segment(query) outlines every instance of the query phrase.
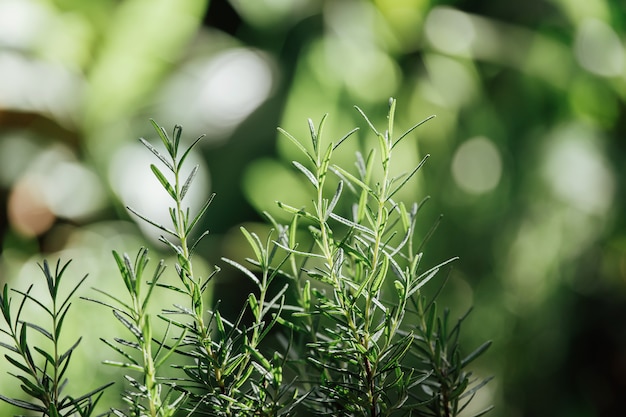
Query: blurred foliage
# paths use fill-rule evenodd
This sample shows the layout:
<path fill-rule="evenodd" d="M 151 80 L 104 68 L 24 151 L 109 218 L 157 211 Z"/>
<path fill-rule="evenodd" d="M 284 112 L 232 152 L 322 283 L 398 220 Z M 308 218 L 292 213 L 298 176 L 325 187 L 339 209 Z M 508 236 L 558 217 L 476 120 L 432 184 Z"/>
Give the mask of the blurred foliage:
<path fill-rule="evenodd" d="M 188 196 L 199 206 L 211 191 L 218 194 L 203 226 L 213 231 L 200 249 L 209 264 L 225 256 L 236 260 L 247 256 L 236 225 L 258 228 L 259 210 L 275 210 L 276 189 L 294 204 L 307 204 L 300 177 L 288 163 L 296 150 L 275 132 L 278 125 L 298 136 L 307 135 L 306 119 L 329 113 L 326 136 L 338 139 L 350 126 L 363 124 L 351 107 L 357 103 L 377 124 L 385 117 L 383 102 L 393 95 L 400 103 L 396 121 L 400 129 L 433 113 L 438 117 L 420 129 L 417 140 L 404 140 L 400 154 L 411 167 L 426 153 L 433 155 L 407 201 L 431 195 L 421 227 L 426 234 L 441 212 L 445 215 L 425 252 L 431 263 L 459 255 L 442 300 L 458 315 L 475 305 L 464 334 L 470 347 L 486 339 L 495 339 L 489 354 L 475 363 L 484 375 L 495 374 L 475 406 L 495 402 L 494 416 L 591 416 L 620 415 L 619 398 L 626 388 L 626 332 L 621 324 L 626 314 L 626 238 L 624 181 L 626 72 L 624 44 L 626 21 L 622 4 L 608 0 L 530 0 L 525 2 L 408 0 L 213 0 L 0 0 L 0 282 L 35 280 L 34 261 L 47 257 L 73 258 L 77 274 L 89 273 L 92 284 L 110 278 L 115 266 L 109 251 L 135 247 L 147 235 L 156 251 L 163 249 L 149 231 L 134 224 L 124 208 L 128 204 L 155 218 L 139 201 L 166 199 L 148 173 L 127 168 L 144 166 L 137 138 L 154 139 L 147 121 L 151 116 L 165 125 L 182 124 L 189 137 L 208 134 L 192 157 L 212 174 L 198 179 L 205 191 Z M 221 299 L 245 294 L 239 276 L 221 273 L 214 290 Z M 97 341 L 84 341 L 85 360 L 106 355 Z M 98 317 L 91 305 L 77 305 L 88 319 Z M 87 376 L 107 380 L 106 368 Z M 263 176 L 273 193 L 258 186 L 258 176 Z M 79 323 L 65 331 L 81 334 Z M 345 158 L 352 158 L 355 150 L 345 149 Z"/>

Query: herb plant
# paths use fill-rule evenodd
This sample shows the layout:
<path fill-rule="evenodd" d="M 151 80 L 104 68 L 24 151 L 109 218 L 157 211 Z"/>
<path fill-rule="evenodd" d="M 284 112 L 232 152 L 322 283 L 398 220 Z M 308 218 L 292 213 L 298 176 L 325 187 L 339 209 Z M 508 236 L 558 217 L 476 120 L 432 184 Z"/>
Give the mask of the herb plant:
<path fill-rule="evenodd" d="M 393 199 L 423 165 L 428 155 L 410 172 L 392 177 L 393 150 L 406 136 L 430 118 L 418 123 L 396 138 L 393 130 L 396 101 L 391 99 L 387 130 L 379 132 L 363 112 L 357 108 L 378 141 L 378 155 L 373 147 L 365 156 L 357 153 L 356 174 L 332 163 L 333 151 L 356 130 L 351 131 L 336 143 L 323 144 L 324 117 L 317 130 L 309 121 L 312 153 L 290 134 L 283 132 L 302 153 L 309 168 L 294 160 L 293 165 L 307 177 L 316 194 L 311 211 L 278 203 L 293 216 L 292 232 L 300 221 L 308 222 L 307 230 L 314 243 L 308 250 L 299 250 L 295 233 L 278 245 L 291 254 L 291 269 L 286 275 L 294 281 L 304 283 L 296 295 L 298 300 L 296 311 L 288 322 L 301 339 L 302 359 L 315 368 L 316 385 L 307 403 L 314 414 L 374 416 L 414 413 L 418 410 L 426 415 L 448 416 L 457 415 L 467 403 L 462 400 L 471 396 L 482 383 L 468 389 L 472 381 L 463 368 L 489 346 L 484 345 L 462 360 L 457 346 L 459 323 L 448 334 L 446 319 L 436 320 L 436 306 L 422 297 L 420 290 L 449 260 L 428 269 L 421 268 L 423 242 L 418 244 L 415 231 L 416 217 L 422 203 L 408 206 Z M 352 195 L 352 209 L 348 217 L 336 211 L 345 187 Z M 331 199 L 326 198 L 326 182 L 331 173 L 340 178 Z M 309 379 L 312 372 L 306 371 L 301 379 Z"/>
<path fill-rule="evenodd" d="M 58 261 L 53 272 L 48 263 L 44 261 L 40 267 L 46 281 L 46 286 L 50 300 L 40 300 L 31 295 L 32 285 L 25 291 L 10 289 L 5 283 L 0 299 L 0 306 L 6 327 L 0 328 L 0 332 L 7 336 L 10 343 L 0 342 L 0 346 L 9 352 L 3 356 L 18 372 L 9 374 L 19 381 L 21 389 L 30 398 L 26 400 L 10 398 L 0 394 L 0 399 L 25 410 L 36 412 L 41 416 L 58 417 L 80 416 L 85 417 L 94 415 L 94 410 L 103 392 L 111 383 L 80 395 L 66 393 L 70 389 L 75 390 L 77 383 L 70 386 L 65 374 L 68 369 L 73 352 L 79 345 L 81 337 L 66 349 L 61 348 L 65 341 L 62 337 L 64 324 L 68 318 L 72 297 L 88 276 L 84 276 L 66 295 L 62 296 L 61 281 L 70 262 L 62 265 Z M 29 302 L 40 308 L 45 321 L 27 321 L 23 316 L 24 308 Z M 37 333 L 43 336 L 43 341 L 32 342 L 32 333 Z M 10 294 L 15 293 L 20 298 L 16 310 L 12 304 L 15 300 Z"/>
<path fill-rule="evenodd" d="M 430 268 L 422 266 L 422 250 L 427 239 L 416 234 L 417 215 L 424 202 L 408 204 L 396 198 L 424 164 L 427 157 L 406 174 L 392 175 L 394 148 L 429 117 L 396 137 L 393 130 L 396 101 L 391 99 L 386 129 L 381 133 L 358 107 L 377 144 L 356 155 L 356 172 L 333 162 L 333 152 L 357 132 L 355 128 L 337 141 L 327 141 L 323 134 L 326 115 L 317 127 L 309 120 L 310 146 L 279 129 L 300 151 L 303 157 L 292 165 L 310 182 L 312 201 L 308 207 L 293 207 L 287 202 L 277 203 L 292 219 L 284 225 L 265 213 L 272 230 L 266 237 L 240 228 L 254 255 L 243 263 L 223 258 L 224 265 L 238 269 L 256 288 L 245 299 L 236 320 L 228 320 L 220 314 L 219 300 L 209 307 L 205 292 L 220 268 L 200 272 L 194 268 L 193 256 L 199 241 L 209 233 L 195 230 L 203 216 L 208 213 L 213 194 L 195 215 L 183 204 L 199 166 L 187 170 L 186 158 L 201 138 L 181 150 L 182 127 L 176 125 L 171 136 L 161 127 L 152 121 L 165 153 L 145 139 L 140 140 L 160 163 L 149 167 L 171 198 L 170 225 L 162 225 L 129 208 L 134 215 L 163 232 L 160 239 L 175 255 L 176 284 L 160 282 L 166 267 L 161 260 L 147 279 L 148 249 L 140 248 L 133 262 L 130 256 L 112 251 L 128 296 L 124 299 L 103 290 L 96 290 L 103 299 L 89 299 L 112 310 L 113 316 L 126 330 L 126 336 L 104 341 L 118 358 L 104 362 L 126 370 L 125 410 L 113 407 L 108 414 L 119 416 L 294 416 L 317 415 L 376 417 L 402 415 L 450 417 L 459 415 L 487 380 L 476 380 L 465 368 L 488 348 L 489 341 L 464 356 L 458 341 L 463 318 L 451 325 L 447 309 L 440 317 L 435 300 L 426 298 L 421 289 L 455 258 Z M 15 320 L 12 316 L 6 285 L 1 304 L 9 330 L 3 330 L 15 343 L 1 345 L 16 357 L 9 360 L 19 369 L 24 391 L 42 404 L 1 397 L 6 402 L 51 416 L 89 415 L 106 385 L 77 398 L 59 396 L 62 375 L 77 344 L 59 356 L 56 343 L 73 292 L 57 306 L 57 284 L 65 267 L 53 278 L 45 262 L 43 269 L 54 305 L 51 310 L 25 292 Z M 18 318 L 26 300 L 39 304 L 52 317 L 52 331 Z M 44 359 L 43 368 L 35 363 L 27 339 L 28 327 L 52 340 L 52 350 L 33 347 Z M 186 303 L 159 307 L 155 318 L 149 312 L 154 291 L 168 291 Z"/>

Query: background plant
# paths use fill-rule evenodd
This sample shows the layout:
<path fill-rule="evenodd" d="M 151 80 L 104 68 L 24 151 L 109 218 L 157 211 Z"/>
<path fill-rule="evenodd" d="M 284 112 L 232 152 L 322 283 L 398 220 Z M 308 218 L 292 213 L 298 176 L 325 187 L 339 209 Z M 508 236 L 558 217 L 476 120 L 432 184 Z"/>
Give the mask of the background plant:
<path fill-rule="evenodd" d="M 45 260 L 40 267 L 45 279 L 45 287 L 50 300 L 44 300 L 32 294 L 33 284 L 25 291 L 10 289 L 5 283 L 0 300 L 0 304 L 5 326 L 0 328 L 0 332 L 6 336 L 8 343 L 0 341 L 0 346 L 9 352 L 3 356 L 14 369 L 10 373 L 18 382 L 21 389 L 27 397 L 23 400 L 0 395 L 0 399 L 21 409 L 51 417 L 92 416 L 103 392 L 111 383 L 106 384 L 83 394 L 74 394 L 78 386 L 83 389 L 81 381 L 74 381 L 70 384 L 66 375 L 73 353 L 78 346 L 82 337 L 69 346 L 63 337 L 63 324 L 71 320 L 69 313 L 72 297 L 88 276 L 83 277 L 79 282 L 73 285 L 67 294 L 63 295 L 61 281 L 70 262 L 62 264 L 58 261 L 53 271 Z M 45 319 L 35 321 L 30 317 L 25 317 L 24 310 L 28 303 L 41 309 L 36 315 Z M 12 297 L 11 293 L 18 294 L 19 301 Z"/>

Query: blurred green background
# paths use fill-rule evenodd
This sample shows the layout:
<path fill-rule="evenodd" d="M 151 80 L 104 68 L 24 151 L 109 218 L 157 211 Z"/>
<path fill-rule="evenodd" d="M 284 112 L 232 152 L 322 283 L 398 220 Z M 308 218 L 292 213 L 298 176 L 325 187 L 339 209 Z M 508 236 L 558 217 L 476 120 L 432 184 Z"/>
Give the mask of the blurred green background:
<path fill-rule="evenodd" d="M 424 234 L 443 212 L 443 221 L 425 251 L 430 264 L 459 255 L 442 299 L 457 316 L 475 305 L 463 331 L 467 351 L 490 338 L 494 346 L 474 366 L 477 375 L 496 377 L 476 398 L 476 409 L 491 402 L 497 407 L 490 416 L 622 416 L 626 387 L 626 239 L 624 179 L 626 164 L 626 7 L 622 1 L 602 0 L 453 1 L 419 0 L 0 0 L 0 280 L 22 289 L 39 278 L 36 261 L 74 258 L 70 272 L 76 280 L 89 272 L 89 285 L 109 290 L 120 283 L 110 251 L 134 252 L 148 241 L 154 257 L 169 256 L 157 243 L 154 231 L 134 222 L 124 207 L 129 205 L 153 218 L 167 220 L 166 199 L 147 167 L 152 157 L 136 140 L 140 137 L 155 140 L 149 117 L 169 129 L 182 123 L 186 142 L 207 134 L 192 158 L 202 166 L 190 205 L 197 208 L 211 191 L 217 194 L 203 225 L 212 232 L 198 253 L 208 269 L 223 256 L 241 260 L 246 250 L 237 228 L 242 224 L 261 230 L 261 209 L 277 214 L 274 199 L 297 205 L 308 199 L 303 181 L 288 162 L 297 154 L 276 132 L 277 125 L 304 139 L 308 133 L 306 121 L 330 113 L 326 134 L 335 141 L 354 126 L 365 127 L 352 105 L 359 105 L 383 129 L 389 96 L 398 98 L 397 130 L 402 130 L 434 113 L 437 117 L 413 133 L 399 154 L 409 170 L 426 152 L 432 155 L 419 180 L 403 198 L 412 201 L 432 196 L 419 221 Z M 111 315 L 99 307 L 77 300 L 70 334 L 86 336 L 75 360 L 82 363 L 75 372 L 85 390 L 114 378 L 116 371 L 94 363 L 112 355 L 88 328 L 97 329 L 99 335 L 116 335 Z M 213 289 L 235 311 L 246 291 L 238 274 L 224 267 Z M 18 396 L 17 389 L 1 361 L 0 392 Z M 0 416 L 16 412 L 1 404 Z M 341 157 L 350 162 L 354 148 Z M 104 398 L 115 401 L 113 391 Z"/>

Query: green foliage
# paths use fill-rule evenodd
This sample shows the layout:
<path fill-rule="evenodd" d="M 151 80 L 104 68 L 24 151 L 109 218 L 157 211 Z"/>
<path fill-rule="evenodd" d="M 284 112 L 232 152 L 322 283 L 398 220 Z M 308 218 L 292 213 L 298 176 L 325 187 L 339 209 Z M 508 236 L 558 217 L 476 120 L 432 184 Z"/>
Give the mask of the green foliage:
<path fill-rule="evenodd" d="M 10 289 L 5 283 L 0 299 L 0 306 L 6 327 L 0 329 L 11 340 L 10 344 L 0 342 L 0 346 L 9 352 L 3 356 L 16 369 L 16 373 L 9 373 L 19 381 L 22 391 L 30 398 L 26 400 L 10 398 L 0 394 L 0 399 L 22 409 L 36 412 L 42 416 L 59 417 L 79 416 L 83 417 L 92 416 L 103 391 L 111 384 L 107 384 L 81 395 L 75 396 L 65 392 L 70 389 L 74 390 L 77 384 L 70 386 L 65 374 L 69 367 L 73 353 L 82 339 L 76 340 L 68 349 L 62 350 L 64 340 L 62 336 L 63 325 L 68 316 L 72 297 L 88 276 L 82 278 L 64 298 L 61 292 L 61 280 L 70 262 L 62 266 L 58 261 L 55 270 L 51 271 L 48 263 L 44 261 L 40 268 L 45 277 L 50 303 L 35 298 L 31 293 L 32 285 L 24 292 L 16 289 Z M 46 321 L 42 322 L 25 321 L 24 312 L 27 304 L 32 304 L 40 308 Z M 16 311 L 11 305 L 14 299 L 10 296 L 10 290 L 21 297 Z M 42 342 L 32 342 L 32 331 L 44 337 Z"/>
<path fill-rule="evenodd" d="M 468 387 L 469 377 L 463 370 L 466 361 L 460 361 L 457 341 L 460 322 L 448 335 L 445 320 L 425 325 L 427 314 L 434 321 L 434 303 L 426 310 L 420 289 L 451 259 L 425 271 L 420 266 L 422 243 L 417 246 L 415 228 L 417 214 L 421 205 L 416 203 L 409 208 L 392 198 L 422 167 L 427 157 L 410 172 L 395 176 L 391 173 L 394 147 L 412 131 L 430 118 L 418 123 L 396 138 L 393 129 L 396 101 L 391 99 L 387 130 L 379 132 L 362 111 L 358 109 L 377 139 L 378 149 L 370 148 L 366 156 L 357 155 L 357 171 L 354 175 L 343 167 L 332 164 L 333 151 L 356 131 L 351 131 L 337 142 L 322 146 L 325 117 L 317 129 L 309 121 L 312 153 L 290 134 L 283 132 L 303 154 L 311 169 L 294 160 L 294 166 L 308 178 L 314 188 L 315 198 L 312 210 L 299 209 L 278 203 L 294 216 L 290 226 L 293 230 L 301 220 L 307 222 L 306 232 L 312 237 L 313 245 L 306 250 L 301 250 L 294 231 L 278 245 L 290 254 L 291 268 L 286 275 L 295 282 L 304 284 L 296 293 L 297 301 L 296 312 L 284 321 L 299 336 L 301 360 L 314 368 L 316 386 L 307 400 L 307 405 L 317 415 L 407 415 L 419 411 L 426 415 L 449 416 L 458 414 L 458 403 Z M 352 194 L 352 212 L 348 217 L 335 211 L 346 187 Z M 331 199 L 326 198 L 326 181 L 332 173 L 340 179 Z M 301 380 L 311 380 L 312 374 L 309 367 L 299 367 Z M 423 370 L 414 364 L 426 364 Z M 412 313 L 417 319 L 406 319 Z"/>
<path fill-rule="evenodd" d="M 162 341 L 156 344 L 156 350 L 153 354 L 154 342 L 151 317 L 147 312 L 150 297 L 165 269 L 162 260 L 156 268 L 150 281 L 144 281 L 143 274 L 149 261 L 146 248 L 141 248 L 133 265 L 128 255 L 120 256 L 115 250 L 113 254 L 130 299 L 130 304 L 110 294 L 101 291 L 113 304 L 96 300 L 91 300 L 112 309 L 113 315 L 129 332 L 132 339 L 115 338 L 113 342 L 104 339 L 100 339 L 116 352 L 123 357 L 123 361 L 106 361 L 104 363 L 140 373 L 142 379 L 138 380 L 131 375 L 124 376 L 130 387 L 122 399 L 129 405 L 128 414 L 116 409 L 111 410 L 115 415 L 172 417 L 185 397 L 184 392 L 174 395 L 173 386 L 165 387 L 167 391 L 163 394 L 163 385 L 157 378 L 159 369 L 174 351 L 178 343 L 171 347 L 165 347 L 164 341 L 170 335 L 170 326 L 166 328 Z M 147 286 L 145 296 L 141 294 L 144 286 Z"/>
<path fill-rule="evenodd" d="M 133 262 L 129 255 L 112 251 L 127 295 L 126 299 L 103 290 L 97 290 L 106 300 L 89 299 L 109 309 L 125 330 L 126 336 L 103 341 L 119 358 L 104 362 L 125 371 L 127 409 L 110 408 L 115 416 L 277 416 L 300 415 L 367 416 L 415 415 L 448 417 L 458 415 L 487 381 L 475 380 L 465 368 L 489 347 L 489 341 L 464 356 L 458 340 L 463 317 L 450 328 L 448 311 L 439 317 L 434 299 L 426 299 L 421 289 L 456 257 L 429 268 L 422 267 L 422 249 L 427 239 L 416 234 L 417 215 L 424 202 L 408 204 L 394 199 L 425 163 L 427 157 L 407 173 L 393 174 L 395 146 L 429 118 L 396 137 L 393 132 L 396 100 L 391 99 L 386 130 L 380 133 L 358 107 L 376 140 L 377 147 L 366 145 L 364 153 L 357 153 L 355 172 L 333 162 L 333 152 L 359 130 L 355 128 L 335 142 L 327 142 L 323 135 L 325 116 L 317 128 L 309 120 L 311 147 L 280 129 L 303 155 L 292 165 L 309 181 L 313 195 L 311 207 L 294 207 L 285 202 L 277 203 L 292 219 L 283 225 L 266 213 L 273 230 L 265 237 L 242 227 L 241 232 L 253 255 L 244 262 L 223 258 L 223 262 L 241 272 L 255 288 L 245 297 L 235 321 L 221 315 L 219 299 L 210 309 L 207 305 L 207 289 L 220 268 L 201 273 L 194 268 L 193 253 L 206 231 L 192 239 L 201 218 L 207 213 L 214 195 L 193 216 L 183 202 L 199 168 L 195 166 L 183 177 L 186 158 L 200 138 L 181 151 L 182 128 L 176 125 L 171 136 L 160 126 L 152 122 L 166 153 L 144 139 L 140 140 L 164 167 L 149 165 L 153 175 L 172 200 L 169 225 L 161 225 L 129 207 L 130 211 L 162 232 L 161 240 L 175 255 L 176 284 L 160 282 L 166 267 L 161 260 L 147 279 L 148 249 L 140 248 Z M 76 399 L 59 397 L 62 377 L 76 344 L 65 353 L 57 355 L 57 340 L 74 291 L 57 306 L 57 287 L 65 266 L 52 277 L 46 263 L 43 266 L 54 308 L 49 309 L 25 292 L 16 319 L 12 320 L 7 287 L 2 298 L 3 313 L 15 346 L 1 345 L 22 359 L 8 358 L 24 375 L 18 375 L 26 393 L 40 400 L 43 406 L 1 396 L 12 404 L 52 416 L 89 415 L 106 385 Z M 27 299 L 41 306 L 52 319 L 52 332 L 18 318 Z M 46 360 L 43 369 L 34 364 L 25 329 L 31 328 L 53 341 L 52 355 L 39 347 L 33 347 Z M 186 304 L 159 305 L 155 320 L 150 313 L 154 292 L 168 291 L 172 299 L 184 299 Z M 351 207 L 351 213 L 343 213 L 339 207 Z"/>

